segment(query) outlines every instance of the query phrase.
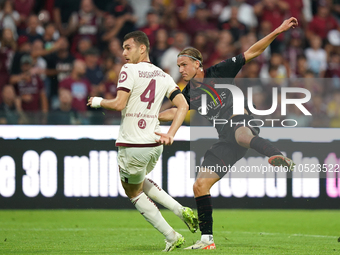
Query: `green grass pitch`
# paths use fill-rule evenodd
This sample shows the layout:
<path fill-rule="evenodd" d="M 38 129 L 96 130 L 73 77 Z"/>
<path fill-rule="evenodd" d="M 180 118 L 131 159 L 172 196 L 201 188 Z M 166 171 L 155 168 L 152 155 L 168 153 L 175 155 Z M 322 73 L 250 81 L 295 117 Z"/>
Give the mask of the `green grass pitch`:
<path fill-rule="evenodd" d="M 163 236 L 159 233 L 135 210 L 0 210 L 0 254 L 154 254 L 161 254 L 165 246 Z M 175 249 L 173 254 L 340 254 L 340 211 L 336 210 L 214 210 L 214 237 L 217 250 L 212 251 Z M 162 214 L 173 227 L 185 237 L 186 241 L 184 247 L 191 245 L 201 237 L 199 233 L 192 234 L 186 227 L 173 213 L 162 209 Z"/>

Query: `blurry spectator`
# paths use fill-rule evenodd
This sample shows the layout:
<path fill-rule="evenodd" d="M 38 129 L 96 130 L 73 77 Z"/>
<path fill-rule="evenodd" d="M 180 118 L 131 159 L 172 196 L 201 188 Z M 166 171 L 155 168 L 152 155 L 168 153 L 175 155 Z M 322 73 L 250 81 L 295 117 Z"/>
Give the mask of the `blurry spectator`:
<path fill-rule="evenodd" d="M 123 51 L 121 41 L 117 38 L 113 38 L 110 40 L 109 47 L 109 53 L 115 57 L 115 62 L 118 63 L 124 63 L 125 65 L 126 61 L 125 58 L 123 56 Z"/>
<path fill-rule="evenodd" d="M 324 77 L 325 72 L 327 67 L 327 55 L 325 50 L 321 48 L 322 44 L 321 38 L 319 36 L 315 35 L 311 37 L 310 42 L 311 47 L 306 49 L 305 52 L 308 64 L 308 68 L 314 72 L 318 77 Z"/>
<path fill-rule="evenodd" d="M 67 29 L 70 17 L 71 17 L 72 13 L 77 12 L 79 11 L 80 5 L 81 0 L 56 0 L 55 2 L 55 6 L 53 12 L 54 20 L 58 29 L 62 36 L 63 35 L 67 35 Z"/>
<path fill-rule="evenodd" d="M 266 110 L 270 109 L 270 107 L 267 103 L 267 101 L 268 95 L 264 89 L 261 85 L 255 85 L 256 84 L 255 79 L 246 79 L 246 82 L 251 82 L 256 86 L 253 86 L 252 89 L 252 104 L 256 106 L 256 110 Z M 268 116 L 256 115 L 255 114 L 255 119 L 260 119 L 264 120 L 267 119 Z M 256 80 L 259 82 L 259 79 Z"/>
<path fill-rule="evenodd" d="M 188 46 L 188 38 L 185 32 L 177 31 L 174 36 L 174 41 L 173 45 L 169 49 L 164 52 L 161 62 L 161 68 L 166 72 L 170 74 L 175 81 L 176 83 L 180 78 L 180 74 L 177 65 L 177 56 L 184 48 Z"/>
<path fill-rule="evenodd" d="M 252 5 L 247 4 L 245 0 L 231 0 L 229 5 L 223 8 L 223 9 L 219 17 L 219 21 L 223 23 L 230 19 L 232 15 L 232 7 L 234 6 L 238 7 L 238 11 L 237 16 L 238 21 L 244 24 L 250 28 L 253 28 L 257 26 L 257 19 L 254 13 L 254 10 Z"/>
<path fill-rule="evenodd" d="M 248 46 L 244 48 L 241 48 L 241 52 L 245 52 L 242 50 L 246 50 L 258 40 L 262 39 L 270 33 L 271 33 L 272 29 L 272 24 L 268 21 L 262 21 L 261 23 L 260 21 L 259 31 L 257 35 L 257 37 L 255 33 L 250 33 L 246 36 L 244 44 Z M 270 44 L 270 46 L 266 48 L 264 52 L 257 58 L 257 60 L 261 65 L 269 61 L 272 52 L 271 47 L 272 44 Z"/>
<path fill-rule="evenodd" d="M 44 35 L 43 36 L 44 48 L 48 50 L 52 48 L 55 41 L 59 39 L 59 32 L 57 31 L 54 23 L 47 23 L 45 27 Z"/>
<path fill-rule="evenodd" d="M 116 19 L 113 15 L 109 14 L 106 14 L 104 20 L 103 25 L 98 35 L 99 41 L 99 46 L 104 52 L 108 50 L 108 46 L 111 39 L 115 38 L 115 37 L 118 33 L 122 25 L 123 24 L 118 24 L 118 22 L 122 22 L 122 19 Z"/>
<path fill-rule="evenodd" d="M 78 116 L 77 112 L 73 109 L 72 108 L 72 96 L 71 91 L 64 89 L 63 89 L 59 91 L 59 101 L 60 103 L 58 108 L 54 110 L 51 111 L 48 116 L 48 124 L 55 125 L 63 125 L 80 124 L 78 120 Z"/>
<path fill-rule="evenodd" d="M 291 36 L 289 42 L 289 44 L 284 53 L 284 56 L 285 60 L 289 63 L 290 69 L 292 73 L 291 73 L 290 77 L 295 77 L 297 73 L 297 66 L 298 56 L 303 55 L 304 51 L 302 45 L 302 41 L 303 37 L 302 36 L 302 32 L 296 29 L 291 32 Z"/>
<path fill-rule="evenodd" d="M 165 25 L 169 25 L 166 22 L 166 17 L 168 13 L 169 9 L 168 11 L 165 5 L 163 0 L 151 0 L 151 10 L 154 10 L 158 15 L 160 20 L 160 24 Z M 149 8 L 149 10 L 148 13 L 150 10 Z"/>
<path fill-rule="evenodd" d="M 80 38 L 76 51 L 74 52 L 75 51 L 71 49 L 71 53 L 73 53 L 74 57 L 78 59 L 84 60 L 85 56 L 85 53 L 93 46 L 90 38 L 86 36 Z"/>
<path fill-rule="evenodd" d="M 304 55 L 300 55 L 300 57 L 299 55 L 297 61 L 296 76 L 297 78 L 301 78 L 304 77 L 304 76 L 308 69 L 308 65 L 306 57 Z"/>
<path fill-rule="evenodd" d="M 100 25 L 101 21 L 100 17 L 96 15 L 95 7 L 92 0 L 81 0 L 80 11 L 73 13 L 70 19 L 68 30 L 68 34 L 74 35 L 72 40 L 71 51 L 74 52 L 77 47 L 79 41 L 85 36 L 91 41 L 92 45 L 97 45 L 97 40 L 98 28 Z"/>
<path fill-rule="evenodd" d="M 2 31 L 2 34 L 0 44 L 0 92 L 2 87 L 2 86 L 8 83 L 9 79 L 9 73 L 12 62 L 13 57 L 17 47 L 17 43 L 14 39 L 12 30 L 8 28 L 7 28 Z"/>
<path fill-rule="evenodd" d="M 45 59 L 39 56 L 39 54 L 33 54 L 36 52 L 41 52 L 44 50 L 43 46 L 43 42 L 40 40 L 35 40 L 32 45 L 32 55 L 31 53 L 32 59 L 32 64 L 31 73 L 39 75 L 40 78 L 44 83 L 46 78 L 46 73 L 45 73 L 47 65 L 47 63 Z"/>
<path fill-rule="evenodd" d="M 24 31 L 26 28 L 26 22 L 29 16 L 33 11 L 34 6 L 35 4 L 35 0 L 14 0 L 14 9 L 19 13 L 20 17 L 20 23 L 18 27 L 18 28 L 20 31 Z"/>
<path fill-rule="evenodd" d="M 66 37 L 62 37 L 58 40 L 60 45 L 58 50 L 56 53 L 52 53 L 46 57 L 47 63 L 47 68 L 46 73 L 49 79 L 49 86 L 48 97 L 50 100 L 50 104 L 53 109 L 58 95 L 58 84 L 64 79 L 69 76 L 72 70 L 72 66 L 74 61 L 74 57 L 70 54 L 69 49 L 69 43 Z"/>
<path fill-rule="evenodd" d="M 266 78 L 267 80 L 270 76 L 269 71 L 270 67 L 276 67 L 276 76 L 271 78 L 274 78 L 281 79 L 282 82 L 287 82 L 287 80 L 289 73 L 289 66 L 288 69 L 284 62 L 282 55 L 281 55 L 277 53 L 272 54 L 272 55 L 268 64 L 264 64 L 261 69 L 260 73 L 260 77 L 264 84 L 265 82 L 266 84 Z"/>
<path fill-rule="evenodd" d="M 16 96 L 14 87 L 11 85 L 6 85 L 2 87 L 1 91 L 2 103 L 0 103 L 0 124 L 19 124 L 19 117 L 23 115 L 22 111 L 20 107 L 20 103 L 16 100 Z"/>
<path fill-rule="evenodd" d="M 248 33 L 248 30 L 245 24 L 239 22 L 238 17 L 238 7 L 234 6 L 232 7 L 231 8 L 231 14 L 230 19 L 229 19 L 224 22 L 219 24 L 220 31 L 221 30 L 226 30 L 230 31 L 233 37 L 234 42 L 237 42 L 240 38 Z"/>
<path fill-rule="evenodd" d="M 13 2 L 10 0 L 4 0 L 0 5 L 0 28 L 8 28 L 12 30 L 15 40 L 18 36 L 17 29 L 17 27 L 20 23 L 20 14 L 14 9 Z"/>
<path fill-rule="evenodd" d="M 258 79 L 260 70 L 260 66 L 258 62 L 255 60 L 253 60 L 249 62 L 245 65 L 244 69 L 245 68 L 244 72 L 242 72 L 243 78 L 256 79 Z M 260 83 L 260 80 L 259 81 Z"/>
<path fill-rule="evenodd" d="M 284 19 L 286 11 L 289 9 L 289 4 L 282 0 L 262 0 L 261 2 L 257 3 L 254 7 L 254 11 L 257 16 L 258 16 L 260 23 L 264 21 L 267 21 L 271 23 L 272 27 L 272 29 L 280 26 Z M 271 51 L 274 52 L 282 52 L 283 50 L 283 44 L 284 34 L 280 34 L 271 44 Z"/>
<path fill-rule="evenodd" d="M 216 25 L 213 24 L 209 19 L 210 13 L 208 9 L 206 9 L 206 3 L 202 3 L 196 6 L 196 11 L 194 17 L 190 18 L 185 21 L 185 31 L 193 38 L 196 34 L 197 33 L 201 31 L 205 31 L 209 37 L 215 37 L 216 31 Z"/>
<path fill-rule="evenodd" d="M 199 50 L 202 54 L 203 59 L 209 59 L 210 55 L 212 52 L 212 48 L 208 40 L 206 33 L 203 31 L 199 32 L 198 32 L 194 38 L 192 44 L 193 47 Z M 220 39 L 219 40 L 229 43 L 228 41 L 229 40 L 224 37 L 222 37 L 226 34 L 222 32 L 218 35 L 220 35 Z"/>
<path fill-rule="evenodd" d="M 91 85 L 88 79 L 84 78 L 86 71 L 86 65 L 84 61 L 80 60 L 75 60 L 73 66 L 71 74 L 69 77 L 60 82 L 59 87 L 59 91 L 65 89 L 71 91 L 73 99 L 72 102 L 72 108 L 78 112 L 86 112 L 87 109 L 86 104 L 88 96 L 92 96 L 91 89 Z"/>
<path fill-rule="evenodd" d="M 32 45 L 31 44 L 29 41 L 27 36 L 19 36 L 18 40 L 17 41 L 17 50 L 13 58 L 10 74 L 13 75 L 18 74 L 21 72 L 20 61 L 21 57 L 24 55 L 30 54 L 31 52 Z"/>
<path fill-rule="evenodd" d="M 340 55 L 337 53 L 333 53 L 330 58 L 330 60 L 328 64 L 328 67 L 325 74 L 325 78 L 332 78 L 331 85 L 329 88 L 331 91 L 335 89 L 339 90 L 340 88 Z"/>
<path fill-rule="evenodd" d="M 317 78 L 315 78 L 314 74 L 312 71 L 308 70 L 304 75 L 303 79 L 299 79 L 298 81 L 300 82 L 300 87 L 302 87 L 306 89 L 312 93 L 312 95 L 319 95 L 323 94 L 323 87 L 328 85 L 324 82 L 326 82 L 326 80 Z"/>
<path fill-rule="evenodd" d="M 289 119 L 295 120 L 297 123 L 296 127 L 310 127 L 311 125 L 312 120 L 312 116 L 308 115 L 304 115 L 301 111 L 297 106 L 293 104 L 289 104 L 288 106 L 287 104 L 287 113 L 286 118 Z"/>
<path fill-rule="evenodd" d="M 211 66 L 215 65 L 220 62 L 233 56 L 234 54 L 232 45 L 219 40 L 220 41 L 217 41 L 214 48 L 215 50 L 210 56 L 207 61 L 206 66 Z"/>
<path fill-rule="evenodd" d="M 169 48 L 168 41 L 168 35 L 166 30 L 164 29 L 160 29 L 156 31 L 155 41 L 155 45 L 151 48 L 150 57 L 151 62 L 155 65 L 159 67 L 160 67 L 161 61 L 161 59 L 165 51 Z"/>
<path fill-rule="evenodd" d="M 121 28 L 119 29 L 118 36 L 119 39 L 122 40 L 126 34 L 135 30 L 135 22 L 137 21 L 137 17 L 134 14 L 132 7 L 129 5 L 127 0 L 116 0 L 112 2 L 112 3 L 108 8 L 108 12 L 118 19 L 117 23 L 121 25 Z"/>
<path fill-rule="evenodd" d="M 145 33 L 148 37 L 150 42 L 150 45 L 151 49 L 154 45 L 156 40 L 156 34 L 159 29 L 164 28 L 161 24 L 160 26 L 160 18 L 158 14 L 154 9 L 150 9 L 147 14 L 147 22 L 145 26 L 139 29 L 141 31 Z"/>
<path fill-rule="evenodd" d="M 327 106 L 320 95 L 313 95 L 312 98 L 312 105 L 311 111 L 310 111 L 313 117 L 312 119 L 311 126 L 312 127 L 329 127 L 330 118 L 327 116 Z"/>
<path fill-rule="evenodd" d="M 99 50 L 95 48 L 90 48 L 85 54 L 85 59 L 86 69 L 85 78 L 91 83 L 92 89 L 91 89 L 94 96 L 97 96 L 104 97 L 105 91 L 105 86 L 103 82 L 104 78 L 104 74 L 102 69 L 100 65 L 99 64 Z"/>
<path fill-rule="evenodd" d="M 37 15 L 30 15 L 28 19 L 28 25 L 26 30 L 26 34 L 28 38 L 31 43 L 38 39 L 43 40 L 43 39 L 42 35 L 44 34 L 44 30 L 40 24 L 39 25 L 39 20 Z"/>
<path fill-rule="evenodd" d="M 305 21 L 303 13 L 303 6 L 304 8 L 303 0 L 285 0 L 285 2 L 287 2 L 289 6 L 289 10 L 290 14 L 289 15 L 290 17 L 294 17 L 298 19 L 298 20 L 301 25 L 305 23 Z"/>
<path fill-rule="evenodd" d="M 314 35 L 320 36 L 322 40 L 325 40 L 329 31 L 333 29 L 337 29 L 338 25 L 336 20 L 330 13 L 330 8 L 324 2 L 320 2 L 320 5 L 318 6 L 317 13 L 313 18 L 311 22 L 309 23 L 308 28 L 306 35 L 307 38 L 311 40 Z"/>
<path fill-rule="evenodd" d="M 339 128 L 340 126 L 340 91 L 336 91 L 333 95 L 333 96 L 332 100 L 328 103 L 327 110 L 328 116 L 331 118 L 330 123 L 330 127 L 335 128 Z"/>
<path fill-rule="evenodd" d="M 106 58 L 104 62 L 105 70 L 105 78 L 104 82 L 105 86 L 105 98 L 112 99 L 116 97 L 117 93 L 117 89 L 118 75 L 120 70 L 116 71 L 116 67 L 115 58 L 111 55 Z"/>
<path fill-rule="evenodd" d="M 20 59 L 21 69 L 21 73 L 17 75 L 12 75 L 10 79 L 11 84 L 15 84 L 17 87 L 19 97 L 21 101 L 22 110 L 28 115 L 30 124 L 46 124 L 47 121 L 48 103 L 43 83 L 37 74 L 32 73 L 32 65 L 33 61 L 30 55 L 25 55 Z M 43 114 L 41 117 L 41 111 Z"/>

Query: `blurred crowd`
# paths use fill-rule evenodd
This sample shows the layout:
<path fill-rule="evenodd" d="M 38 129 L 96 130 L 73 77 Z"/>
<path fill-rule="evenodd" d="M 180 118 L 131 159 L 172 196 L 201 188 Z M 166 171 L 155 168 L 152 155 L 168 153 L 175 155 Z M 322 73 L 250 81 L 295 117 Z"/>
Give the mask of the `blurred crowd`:
<path fill-rule="evenodd" d="M 86 107 L 86 102 L 89 96 L 115 97 L 119 72 L 125 60 L 122 56 L 122 39 L 126 33 L 139 29 L 148 35 L 151 45 L 150 57 L 152 62 L 170 74 L 182 89 L 187 84 L 181 79 L 177 64 L 177 54 L 186 47 L 193 46 L 202 52 L 205 68 L 245 51 L 257 41 L 269 34 L 287 18 L 294 16 L 299 20 L 299 27 L 282 34 L 257 58 L 246 64 L 238 75 L 236 83 L 245 93 L 248 87 L 252 87 L 253 101 L 259 110 L 272 108 L 272 88 L 286 86 L 305 88 L 311 92 L 312 98 L 305 106 L 313 116 L 306 116 L 295 106 L 288 106 L 287 115 L 282 117 L 280 106 L 280 89 L 278 93 L 279 103 L 276 112 L 265 118 L 286 119 L 294 119 L 298 121 L 298 126 L 327 127 L 340 127 L 340 0 L 0 0 L 0 124 L 118 124 L 120 120 L 120 113 Z M 300 93 L 292 93 L 289 98 L 299 98 L 305 96 Z M 171 105 L 165 102 L 163 109 Z"/>

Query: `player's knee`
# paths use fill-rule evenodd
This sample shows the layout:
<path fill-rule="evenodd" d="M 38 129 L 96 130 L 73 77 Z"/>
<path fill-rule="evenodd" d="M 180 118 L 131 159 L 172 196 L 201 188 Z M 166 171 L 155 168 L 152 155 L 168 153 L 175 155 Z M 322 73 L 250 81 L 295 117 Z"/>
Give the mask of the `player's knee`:
<path fill-rule="evenodd" d="M 235 133 L 235 138 L 238 144 L 244 147 L 249 148 L 250 142 L 251 140 L 254 136 L 249 128 L 245 127 L 242 127 L 238 129 L 237 130 Z"/>
<path fill-rule="evenodd" d="M 193 189 L 195 197 L 196 197 L 208 194 L 210 189 L 206 183 L 204 178 L 197 178 L 193 186 Z"/>

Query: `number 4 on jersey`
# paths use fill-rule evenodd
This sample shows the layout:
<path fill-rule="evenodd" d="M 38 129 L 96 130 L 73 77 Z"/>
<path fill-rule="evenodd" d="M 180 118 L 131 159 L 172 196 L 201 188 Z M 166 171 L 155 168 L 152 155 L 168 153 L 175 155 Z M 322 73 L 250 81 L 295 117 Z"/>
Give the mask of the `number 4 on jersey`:
<path fill-rule="evenodd" d="M 151 108 L 151 104 L 154 103 L 155 93 L 156 80 L 152 79 L 149 84 L 148 86 L 141 95 L 140 98 L 142 102 L 148 102 L 147 110 Z M 149 92 L 149 96 L 147 97 L 146 97 L 148 94 Z"/>

